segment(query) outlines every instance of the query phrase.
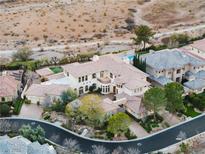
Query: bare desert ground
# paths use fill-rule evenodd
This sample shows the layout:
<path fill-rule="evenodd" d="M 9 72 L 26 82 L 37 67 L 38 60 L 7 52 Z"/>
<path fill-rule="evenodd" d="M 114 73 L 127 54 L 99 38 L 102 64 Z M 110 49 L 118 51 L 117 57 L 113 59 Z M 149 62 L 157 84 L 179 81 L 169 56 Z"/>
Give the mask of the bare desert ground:
<path fill-rule="evenodd" d="M 13 2 L 0 3 L 0 49 L 6 49 L 19 47 L 24 44 L 34 47 L 38 46 L 42 46 L 50 44 L 65 44 L 71 42 L 77 42 L 98 40 L 123 39 L 128 39 L 132 36 L 132 32 L 128 29 L 130 25 L 137 24 L 148 24 L 155 30 L 159 32 L 192 25 L 201 24 L 205 22 L 205 0 L 154 0 L 109 0 L 83 1 L 73 0 L 71 4 L 69 0 L 17 0 Z"/>

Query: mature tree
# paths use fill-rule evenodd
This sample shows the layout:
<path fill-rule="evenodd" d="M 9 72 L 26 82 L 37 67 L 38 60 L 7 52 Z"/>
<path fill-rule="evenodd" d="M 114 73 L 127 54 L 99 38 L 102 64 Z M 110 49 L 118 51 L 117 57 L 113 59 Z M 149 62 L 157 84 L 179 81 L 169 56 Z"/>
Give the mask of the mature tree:
<path fill-rule="evenodd" d="M 0 115 L 3 116 L 8 116 L 10 111 L 10 106 L 7 104 L 4 104 L 0 105 Z"/>
<path fill-rule="evenodd" d="M 146 47 L 146 43 L 149 43 L 150 42 L 150 38 L 153 37 L 154 33 L 153 31 L 152 33 L 152 29 L 145 25 L 141 25 L 139 26 L 135 29 L 135 33 L 136 37 L 134 38 L 133 39 L 135 44 L 138 45 L 143 44 L 143 49 L 147 48 Z"/>
<path fill-rule="evenodd" d="M 170 83 L 165 86 L 165 90 L 167 101 L 167 108 L 170 112 L 174 113 L 178 111 L 181 111 L 185 109 L 183 102 L 183 96 L 182 96 L 184 91 L 183 87 L 180 83 L 172 82 L 174 83 Z"/>
<path fill-rule="evenodd" d="M 184 45 L 188 43 L 189 43 L 190 39 L 188 35 L 186 34 L 172 34 L 174 35 L 169 36 L 171 37 L 165 38 L 162 40 L 168 47 L 172 48 Z"/>
<path fill-rule="evenodd" d="M 61 97 L 61 101 L 62 99 L 63 104 L 66 104 L 76 99 L 77 97 L 77 96 L 76 92 L 71 89 L 67 89 L 69 90 L 62 92 Z"/>
<path fill-rule="evenodd" d="M 14 60 L 25 61 L 29 60 L 29 59 L 32 54 L 32 52 L 29 48 L 25 47 L 20 49 L 15 53 L 13 54 L 13 58 Z"/>
<path fill-rule="evenodd" d="M 145 92 L 143 100 L 145 106 L 148 110 L 152 110 L 154 112 L 154 116 L 156 119 L 156 115 L 159 110 L 164 107 L 166 107 L 167 99 L 166 101 L 166 96 L 164 90 L 161 88 L 155 87 L 153 88 L 152 88 Z"/>
<path fill-rule="evenodd" d="M 131 121 L 128 115 L 124 113 L 120 112 L 116 114 L 111 117 L 110 118 L 108 122 L 108 124 L 107 131 L 113 134 L 118 135 L 126 133 L 131 122 Z"/>
<path fill-rule="evenodd" d="M 133 65 L 144 72 L 146 72 L 146 60 L 143 60 L 141 59 L 139 54 L 136 54 L 133 59 Z"/>
<path fill-rule="evenodd" d="M 82 113 L 84 119 L 88 121 L 87 122 L 95 126 L 99 124 L 100 124 L 103 119 L 103 111 L 100 105 L 100 99 L 98 95 L 87 95 L 85 96 L 81 99 L 82 103 L 82 104 L 79 108 L 79 112 Z"/>
<path fill-rule="evenodd" d="M 33 142 L 38 141 L 40 143 L 44 143 L 45 139 L 45 132 L 42 127 L 39 126 L 39 125 L 35 128 L 33 128 L 29 125 L 23 125 L 19 130 L 20 135 L 21 135 L 29 140 Z"/>

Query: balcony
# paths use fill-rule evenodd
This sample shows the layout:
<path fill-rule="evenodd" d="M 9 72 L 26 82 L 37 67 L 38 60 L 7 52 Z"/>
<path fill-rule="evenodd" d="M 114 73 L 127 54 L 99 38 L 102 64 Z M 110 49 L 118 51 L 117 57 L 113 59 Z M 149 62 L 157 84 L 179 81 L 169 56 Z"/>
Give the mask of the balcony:
<path fill-rule="evenodd" d="M 102 83 L 103 84 L 107 84 L 111 83 L 111 79 L 107 77 L 102 77 L 104 78 L 100 77 L 102 78 L 98 78 L 98 81 Z"/>

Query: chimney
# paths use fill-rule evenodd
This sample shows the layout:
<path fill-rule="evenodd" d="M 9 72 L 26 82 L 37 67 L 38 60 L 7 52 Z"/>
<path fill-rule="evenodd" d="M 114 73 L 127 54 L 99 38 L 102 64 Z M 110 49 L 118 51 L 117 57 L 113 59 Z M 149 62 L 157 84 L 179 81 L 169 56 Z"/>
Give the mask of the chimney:
<path fill-rule="evenodd" d="M 93 62 L 97 62 L 99 60 L 99 56 L 98 55 L 94 55 L 92 59 Z"/>

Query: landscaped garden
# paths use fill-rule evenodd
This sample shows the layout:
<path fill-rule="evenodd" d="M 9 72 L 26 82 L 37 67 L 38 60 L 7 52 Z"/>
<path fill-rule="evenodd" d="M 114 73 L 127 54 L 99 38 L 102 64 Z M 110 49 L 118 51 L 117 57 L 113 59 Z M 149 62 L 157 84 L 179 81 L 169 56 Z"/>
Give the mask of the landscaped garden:
<path fill-rule="evenodd" d="M 205 92 L 200 94 L 196 94 L 194 93 L 189 95 L 184 98 L 184 101 L 185 111 L 183 111 L 183 114 L 189 117 L 195 117 L 201 114 L 201 112 L 203 112 L 205 108 Z"/>
<path fill-rule="evenodd" d="M 183 114 L 187 116 L 188 117 L 195 117 L 201 114 L 200 112 L 195 111 L 195 109 L 193 105 L 191 104 L 185 104 L 185 111 L 183 111 Z"/>
<path fill-rule="evenodd" d="M 13 115 L 11 114 L 18 115 L 20 113 L 22 106 L 24 102 L 24 100 L 20 99 L 16 99 L 18 100 L 14 100 L 13 102 L 1 102 L 0 105 L 0 116 L 4 117 L 9 116 Z"/>
<path fill-rule="evenodd" d="M 157 114 L 156 114 L 154 118 L 154 115 L 150 115 L 148 116 L 144 119 L 142 119 L 138 120 L 139 124 L 149 133 L 154 129 L 156 128 L 160 128 L 162 121 L 163 123 L 163 118 Z"/>

